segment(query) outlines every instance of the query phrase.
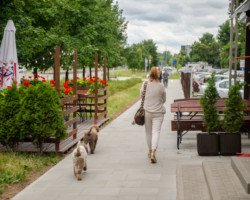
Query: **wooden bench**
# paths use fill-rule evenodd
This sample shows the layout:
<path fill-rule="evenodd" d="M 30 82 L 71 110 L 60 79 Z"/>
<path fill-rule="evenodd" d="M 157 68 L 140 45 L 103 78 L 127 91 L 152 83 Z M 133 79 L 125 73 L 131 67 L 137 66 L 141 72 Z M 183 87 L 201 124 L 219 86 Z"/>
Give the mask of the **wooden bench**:
<path fill-rule="evenodd" d="M 174 101 L 175 102 L 171 104 L 171 111 L 172 113 L 176 113 L 173 120 L 171 120 L 171 127 L 172 131 L 177 131 L 177 149 L 178 147 L 178 150 L 182 140 L 182 137 L 190 131 L 205 131 L 205 127 L 203 125 L 203 120 L 202 118 L 203 114 L 203 110 L 200 104 L 200 99 L 196 98 L 191 98 L 189 99 L 178 99 Z M 222 113 L 225 109 L 225 98 L 219 98 L 216 105 L 217 106 L 217 110 L 221 116 L 222 119 L 223 117 L 223 113 Z M 241 129 L 242 132 L 248 132 L 249 134 L 250 128 L 250 116 L 245 116 L 245 120 Z M 247 106 L 244 111 L 250 111 L 250 100 L 243 100 L 243 102 L 245 102 Z M 222 130 L 221 127 L 218 131 Z"/>

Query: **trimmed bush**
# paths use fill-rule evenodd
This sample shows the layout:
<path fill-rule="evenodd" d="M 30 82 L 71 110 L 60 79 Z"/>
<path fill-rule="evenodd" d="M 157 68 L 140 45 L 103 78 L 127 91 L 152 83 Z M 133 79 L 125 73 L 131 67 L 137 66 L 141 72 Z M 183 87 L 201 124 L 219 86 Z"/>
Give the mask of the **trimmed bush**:
<path fill-rule="evenodd" d="M 17 115 L 19 112 L 21 107 L 20 100 L 22 95 L 20 94 L 22 90 L 23 89 L 19 89 L 15 86 L 12 87 L 12 88 L 2 91 L 0 96 L 0 143 L 3 145 L 10 146 L 8 147 L 14 148 L 17 144 L 17 143 L 23 139 L 24 135 L 20 135 L 19 130 L 19 125 L 17 122 Z"/>
<path fill-rule="evenodd" d="M 62 117 L 61 103 L 59 97 L 58 99 L 58 94 L 55 89 L 46 84 L 42 84 L 32 85 L 26 89 L 24 98 L 22 99 L 21 104 L 22 105 L 20 111 L 18 115 L 18 121 L 20 125 L 20 131 L 22 135 L 25 135 L 30 137 L 34 143 L 38 144 L 41 152 L 43 148 L 44 139 L 51 137 L 64 138 L 66 135 L 66 128 L 64 124 L 64 121 Z"/>
<path fill-rule="evenodd" d="M 228 99 L 226 102 L 226 108 L 224 112 L 224 116 L 223 127 L 224 128 L 226 132 L 233 133 L 238 133 L 244 122 L 244 113 L 243 111 L 246 106 L 246 104 L 242 102 L 242 97 L 240 93 L 240 89 L 242 88 L 244 84 L 239 82 L 236 82 L 235 85 L 231 86 L 231 87 L 228 93 Z"/>
<path fill-rule="evenodd" d="M 204 113 L 203 118 L 203 122 L 208 133 L 209 134 L 214 131 L 218 130 L 219 126 L 220 125 L 218 112 L 216 106 L 217 99 L 219 96 L 215 86 L 215 77 L 214 79 L 215 73 L 213 73 L 210 80 L 208 82 L 208 86 L 205 91 L 204 95 L 202 96 L 200 100 L 200 105 L 201 103 Z"/>

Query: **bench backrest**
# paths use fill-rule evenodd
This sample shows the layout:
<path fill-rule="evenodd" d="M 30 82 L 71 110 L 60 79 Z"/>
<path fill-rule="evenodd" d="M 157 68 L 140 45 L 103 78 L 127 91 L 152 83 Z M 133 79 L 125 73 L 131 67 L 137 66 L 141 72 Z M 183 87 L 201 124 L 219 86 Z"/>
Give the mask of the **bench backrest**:
<path fill-rule="evenodd" d="M 192 98 L 194 99 L 179 99 L 173 103 L 171 105 L 171 112 L 178 112 L 178 110 L 181 112 L 203 112 L 203 110 L 200 104 L 200 99 L 196 99 Z M 226 99 L 224 98 L 219 98 L 217 101 L 216 106 L 218 111 L 222 111 L 225 110 L 225 103 Z M 245 111 L 250 111 L 250 100 L 245 100 L 244 98 L 243 102 L 245 102 L 247 106 L 245 109 Z"/>

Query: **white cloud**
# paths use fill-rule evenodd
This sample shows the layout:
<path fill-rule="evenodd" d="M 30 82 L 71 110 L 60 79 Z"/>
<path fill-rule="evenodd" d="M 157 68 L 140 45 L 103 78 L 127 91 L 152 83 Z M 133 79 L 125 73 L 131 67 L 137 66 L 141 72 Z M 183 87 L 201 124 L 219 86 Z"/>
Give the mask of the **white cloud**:
<path fill-rule="evenodd" d="M 215 37 L 218 31 L 218 27 L 228 19 L 228 10 L 229 0 L 180 0 L 176 1 L 168 0 L 118 0 L 120 9 L 123 9 L 123 14 L 129 22 L 127 31 L 129 44 L 138 43 L 142 41 L 142 40 L 151 39 L 157 44 L 159 51 L 169 50 L 173 53 L 178 53 L 181 45 L 191 45 L 203 35 L 201 34 L 208 32 L 214 34 Z"/>

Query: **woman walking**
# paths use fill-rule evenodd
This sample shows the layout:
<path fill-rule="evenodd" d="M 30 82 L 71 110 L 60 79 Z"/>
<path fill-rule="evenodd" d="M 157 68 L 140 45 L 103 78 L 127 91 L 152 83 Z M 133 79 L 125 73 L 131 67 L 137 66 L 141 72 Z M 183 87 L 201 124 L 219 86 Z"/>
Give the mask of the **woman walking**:
<path fill-rule="evenodd" d="M 144 103 L 145 117 L 145 129 L 147 142 L 149 150 L 148 156 L 151 160 L 152 164 L 157 162 L 155 155 L 158 146 L 161 127 L 164 117 L 165 112 L 166 112 L 165 108 L 163 104 L 165 103 L 166 99 L 166 92 L 163 84 L 161 84 L 159 80 L 159 75 L 160 77 L 159 71 L 156 67 L 152 67 L 150 73 L 149 77 L 149 81 L 147 85 L 145 99 Z M 140 92 L 142 97 L 144 86 L 145 81 L 142 86 Z"/>

